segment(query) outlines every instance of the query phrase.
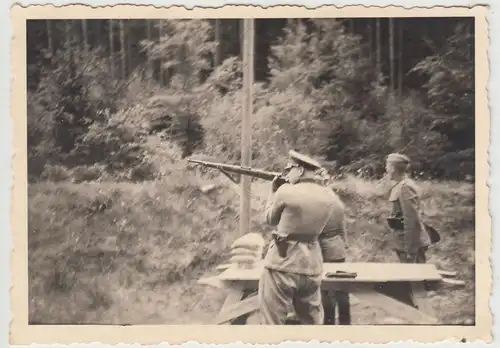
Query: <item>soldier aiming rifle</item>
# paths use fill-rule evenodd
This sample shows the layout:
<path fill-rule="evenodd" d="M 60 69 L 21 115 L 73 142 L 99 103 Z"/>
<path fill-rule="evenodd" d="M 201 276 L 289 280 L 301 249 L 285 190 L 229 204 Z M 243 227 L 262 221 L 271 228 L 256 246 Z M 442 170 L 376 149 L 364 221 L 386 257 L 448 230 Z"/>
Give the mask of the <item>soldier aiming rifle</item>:
<path fill-rule="evenodd" d="M 349 294 L 342 292 L 335 292 L 332 297 L 328 292 L 321 292 L 322 266 L 323 262 L 345 262 L 346 235 L 344 205 L 333 191 L 324 186 L 328 179 L 326 171 L 317 161 L 295 151 L 289 151 L 290 161 L 282 173 L 220 163 L 189 159 L 188 161 L 219 170 L 232 181 L 237 182 L 229 173 L 251 176 L 273 182 L 266 210 L 266 221 L 277 228 L 265 259 L 265 268 L 259 283 L 259 291 L 261 320 L 263 324 L 278 325 L 286 323 L 289 309 L 293 308 L 296 315 L 295 319 L 302 324 L 334 324 L 336 302 L 339 306 L 339 324 L 350 325 Z"/>

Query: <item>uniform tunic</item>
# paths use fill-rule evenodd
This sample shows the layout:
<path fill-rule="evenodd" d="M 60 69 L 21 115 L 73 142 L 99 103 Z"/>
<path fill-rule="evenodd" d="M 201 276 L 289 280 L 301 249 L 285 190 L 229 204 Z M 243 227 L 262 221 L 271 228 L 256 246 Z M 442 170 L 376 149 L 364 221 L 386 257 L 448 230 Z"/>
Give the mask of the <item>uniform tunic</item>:
<path fill-rule="evenodd" d="M 315 241 L 308 243 L 288 241 L 287 258 L 280 258 L 273 240 L 265 259 L 265 268 L 312 276 L 321 274 L 323 261 L 322 245 L 326 252 L 328 242 L 332 247 L 337 238 L 344 239 L 344 208 L 339 198 L 329 189 L 316 183 L 307 181 L 293 185 L 289 184 L 282 185 L 276 192 L 273 198 L 269 203 L 266 210 L 266 220 L 271 225 L 277 226 L 277 234 L 281 236 L 300 234 L 319 238 Z M 344 256 L 343 252 L 336 248 L 330 251 L 328 257 L 335 257 Z"/>
<path fill-rule="evenodd" d="M 404 219 L 404 229 L 400 230 L 393 230 L 393 248 L 396 252 L 411 255 L 415 258 L 420 251 L 430 245 L 430 238 L 420 217 L 420 213 L 419 188 L 411 179 L 405 178 L 392 187 L 388 201 L 392 204 L 392 212 L 393 216 L 401 215 Z"/>
<path fill-rule="evenodd" d="M 336 194 L 337 202 L 332 213 L 332 217 L 319 238 L 323 256 L 324 262 L 332 263 L 337 262 L 345 262 L 346 256 L 347 232 L 345 221 L 345 207 Z M 322 299 L 324 311 L 324 325 L 334 325 L 336 322 L 335 314 L 338 307 L 338 324 L 343 325 L 350 325 L 351 321 L 349 297 L 349 293 L 342 291 L 338 291 L 332 292 L 322 291 Z"/>
<path fill-rule="evenodd" d="M 347 232 L 345 214 L 345 207 L 339 197 L 334 192 L 335 203 L 332 203 L 334 208 L 329 221 L 325 227 L 322 234 L 319 236 L 319 240 L 322 252 L 324 262 L 337 262 L 346 258 Z"/>
<path fill-rule="evenodd" d="M 271 325 L 284 325 L 290 308 L 294 308 L 298 321 L 304 325 L 322 325 L 324 316 L 320 290 L 323 268 L 323 259 L 321 246 L 318 239 L 325 230 L 335 234 L 343 230 L 343 215 L 338 210 L 340 201 L 331 190 L 310 180 L 306 180 L 293 185 L 285 184 L 278 188 L 266 209 L 266 220 L 270 225 L 277 226 L 277 234 L 283 237 L 297 235 L 307 235 L 313 240 L 309 242 L 288 241 L 282 242 L 287 244 L 287 257 L 281 257 L 273 240 L 270 245 L 264 263 L 264 269 L 259 284 L 259 293 L 261 320 L 262 324 Z"/>

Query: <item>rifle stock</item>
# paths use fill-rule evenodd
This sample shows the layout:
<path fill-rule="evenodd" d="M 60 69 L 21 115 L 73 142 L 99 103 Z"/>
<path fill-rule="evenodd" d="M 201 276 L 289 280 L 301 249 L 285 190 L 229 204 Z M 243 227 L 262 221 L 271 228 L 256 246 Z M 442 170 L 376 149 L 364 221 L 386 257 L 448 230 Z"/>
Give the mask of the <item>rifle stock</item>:
<path fill-rule="evenodd" d="M 246 167 L 235 165 L 205 161 L 193 159 L 188 159 L 188 162 L 205 166 L 206 167 L 217 169 L 223 173 L 235 182 L 236 181 L 227 174 L 229 173 L 233 173 L 250 176 L 268 181 L 272 181 L 277 176 L 280 185 L 288 181 L 283 177 L 281 173 Z"/>

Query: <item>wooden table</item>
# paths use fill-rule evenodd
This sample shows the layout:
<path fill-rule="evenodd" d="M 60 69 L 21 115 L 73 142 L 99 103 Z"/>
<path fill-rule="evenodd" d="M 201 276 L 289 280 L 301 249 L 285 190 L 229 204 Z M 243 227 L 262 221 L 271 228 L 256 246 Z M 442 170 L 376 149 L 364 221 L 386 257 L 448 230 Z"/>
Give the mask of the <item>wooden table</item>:
<path fill-rule="evenodd" d="M 323 277 L 322 289 L 328 291 L 342 290 L 371 306 L 381 308 L 392 316 L 404 320 L 409 324 L 425 324 L 430 325 L 438 323 L 433 310 L 426 300 L 427 292 L 424 287 L 424 281 L 436 288 L 443 285 L 464 286 L 464 282 L 452 279 L 457 275 L 453 272 L 440 271 L 433 264 L 371 263 L 324 263 L 324 275 L 338 271 L 353 272 L 358 275 L 354 278 L 339 278 Z M 259 279 L 263 268 L 262 262 L 251 269 L 244 269 L 234 265 L 224 265 L 217 268 L 223 272 L 216 276 L 200 279 L 198 283 L 223 289 L 228 292 L 225 301 L 216 319 L 214 324 L 257 324 L 256 318 L 259 307 L 257 292 Z M 417 307 L 412 306 L 397 299 L 397 293 L 409 296 L 413 295 L 413 302 Z"/>

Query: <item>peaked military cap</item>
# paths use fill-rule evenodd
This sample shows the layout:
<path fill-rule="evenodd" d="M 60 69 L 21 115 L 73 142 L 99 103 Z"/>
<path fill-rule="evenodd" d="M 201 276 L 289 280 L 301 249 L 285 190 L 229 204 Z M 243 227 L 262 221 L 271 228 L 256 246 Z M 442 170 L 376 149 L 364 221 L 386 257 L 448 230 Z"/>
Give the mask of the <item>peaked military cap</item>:
<path fill-rule="evenodd" d="M 410 160 L 408 156 L 401 154 L 397 153 L 393 153 L 388 155 L 387 160 L 388 162 L 405 163 L 407 164 L 410 163 Z"/>
<path fill-rule="evenodd" d="M 315 169 L 321 169 L 323 168 L 321 164 L 317 161 L 310 157 L 293 150 L 290 150 L 289 153 L 290 159 L 300 165 L 304 165 L 307 167 L 311 167 Z"/>

